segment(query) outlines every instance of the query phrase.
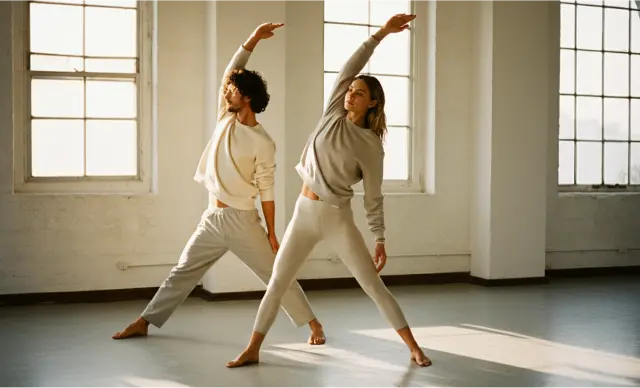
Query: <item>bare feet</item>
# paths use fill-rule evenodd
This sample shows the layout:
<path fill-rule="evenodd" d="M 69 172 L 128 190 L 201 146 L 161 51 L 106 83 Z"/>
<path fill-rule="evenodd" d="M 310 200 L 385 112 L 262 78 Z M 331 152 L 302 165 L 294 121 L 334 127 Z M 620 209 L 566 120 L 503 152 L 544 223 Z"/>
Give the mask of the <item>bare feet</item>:
<path fill-rule="evenodd" d="M 117 333 L 112 336 L 113 339 L 123 339 L 135 337 L 146 336 L 148 332 L 148 328 L 149 324 L 143 317 L 139 317 L 122 331 Z"/>
<path fill-rule="evenodd" d="M 411 360 L 415 362 L 418 366 L 424 367 L 432 365 L 432 361 L 426 356 L 422 350 L 422 349 L 418 348 L 417 350 L 411 351 Z"/>
<path fill-rule="evenodd" d="M 311 334 L 307 342 L 312 345 L 322 345 L 326 343 L 326 338 L 323 329 L 322 325 L 316 320 L 312 320 L 309 324 L 311 330 Z"/>
<path fill-rule="evenodd" d="M 255 351 L 247 349 L 241 353 L 236 359 L 227 363 L 226 367 L 230 368 L 234 368 L 251 365 L 259 363 L 259 350 Z"/>

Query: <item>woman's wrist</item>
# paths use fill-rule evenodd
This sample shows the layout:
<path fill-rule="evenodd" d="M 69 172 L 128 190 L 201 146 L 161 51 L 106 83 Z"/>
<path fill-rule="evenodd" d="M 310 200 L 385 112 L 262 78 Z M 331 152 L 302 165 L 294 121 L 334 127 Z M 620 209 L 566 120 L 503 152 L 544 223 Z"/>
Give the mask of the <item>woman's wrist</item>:
<path fill-rule="evenodd" d="M 386 37 L 389 33 L 383 28 L 380 28 L 376 33 L 372 35 L 376 40 L 380 41 Z"/>

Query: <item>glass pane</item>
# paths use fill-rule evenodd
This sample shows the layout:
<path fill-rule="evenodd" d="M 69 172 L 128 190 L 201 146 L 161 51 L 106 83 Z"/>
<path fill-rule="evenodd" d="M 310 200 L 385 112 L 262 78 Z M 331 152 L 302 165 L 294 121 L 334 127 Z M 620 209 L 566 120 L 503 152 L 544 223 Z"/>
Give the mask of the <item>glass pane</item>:
<path fill-rule="evenodd" d="M 576 114 L 577 118 L 576 123 L 576 133 L 577 139 L 586 140 L 602 140 L 602 99 L 594 97 L 576 97 Z"/>
<path fill-rule="evenodd" d="M 385 95 L 385 112 L 387 119 L 387 124 L 391 126 L 408 126 L 409 124 L 410 103 L 409 88 L 410 83 L 408 78 L 400 77 L 389 77 L 379 76 L 377 77 L 383 88 Z"/>
<path fill-rule="evenodd" d="M 135 74 L 136 72 L 136 59 L 104 59 L 86 58 L 85 60 L 87 72 L 119 73 L 128 73 Z"/>
<path fill-rule="evenodd" d="M 84 4 L 91 5 L 104 5 L 108 6 L 127 7 L 131 7 L 135 8 L 137 5 L 135 0 L 86 0 Z"/>
<path fill-rule="evenodd" d="M 640 53 L 640 15 L 638 15 L 638 9 L 632 11 L 631 20 L 631 51 L 636 53 Z"/>
<path fill-rule="evenodd" d="M 630 92 L 631 96 L 636 97 L 640 97 L 640 55 L 631 55 L 631 83 Z"/>
<path fill-rule="evenodd" d="M 629 22 L 630 12 L 626 10 L 608 8 L 604 10 L 605 14 L 605 20 L 604 29 L 605 33 L 604 40 L 604 50 L 623 51 L 628 51 L 629 47 Z"/>
<path fill-rule="evenodd" d="M 137 175 L 137 128 L 135 120 L 110 120 L 106 121 L 94 120 L 87 120 L 87 175 L 94 176 L 133 176 Z"/>
<path fill-rule="evenodd" d="M 559 139 L 574 139 L 574 96 L 560 96 L 559 126 Z"/>
<path fill-rule="evenodd" d="M 640 143 L 631 143 L 631 149 L 630 162 L 631 166 L 630 175 L 630 184 L 640 184 Z"/>
<path fill-rule="evenodd" d="M 116 9 L 93 7 L 86 7 L 86 44 L 85 51 L 87 56 L 120 57 L 136 57 L 137 53 L 137 31 L 136 10 L 128 9 Z"/>
<path fill-rule="evenodd" d="M 368 22 L 369 8 L 369 1 L 324 1 L 324 20 L 328 21 L 348 23 L 354 23 L 367 24 Z"/>
<path fill-rule="evenodd" d="M 575 48 L 575 5 L 561 4 L 561 47 L 571 48 Z"/>
<path fill-rule="evenodd" d="M 355 51 L 368 37 L 369 28 L 362 26 L 351 26 L 343 25 L 325 24 L 324 29 L 324 70 L 329 71 L 339 71 L 348 59 Z M 368 66 L 365 66 L 362 72 L 368 72 Z"/>
<path fill-rule="evenodd" d="M 581 4 L 586 4 L 599 5 L 603 5 L 603 1 L 601 0 L 577 0 L 576 3 Z"/>
<path fill-rule="evenodd" d="M 405 180 L 409 179 L 409 131 L 407 128 L 389 127 L 388 132 L 385 138 L 384 145 L 385 154 L 384 161 L 384 169 L 383 178 L 386 180 Z"/>
<path fill-rule="evenodd" d="M 638 8 L 637 2 L 634 0 L 629 0 L 631 5 L 631 8 L 637 10 Z"/>
<path fill-rule="evenodd" d="M 629 54 L 623 54 L 605 53 L 604 56 L 604 95 L 613 96 L 629 96 Z"/>
<path fill-rule="evenodd" d="M 83 71 L 83 63 L 82 58 L 76 57 L 51 56 L 49 55 L 32 55 L 30 57 L 30 69 L 37 71 L 53 71 L 74 72 Z"/>
<path fill-rule="evenodd" d="M 604 4 L 607 6 L 622 7 L 628 8 L 630 5 L 630 0 L 604 0 Z"/>
<path fill-rule="evenodd" d="M 577 48 L 586 49 L 602 49 L 602 8 L 586 6 L 577 6 Z"/>
<path fill-rule="evenodd" d="M 41 79 L 33 78 L 31 84 L 31 114 L 35 117 L 44 117 L 81 118 L 84 114 L 84 93 L 82 80 L 62 79 Z"/>
<path fill-rule="evenodd" d="M 604 98 L 604 133 L 605 139 L 612 140 L 627 140 L 629 135 L 629 101 L 626 99 Z"/>
<path fill-rule="evenodd" d="M 41 53 L 75 55 L 83 55 L 83 24 L 82 7 L 51 4 L 30 3 L 30 52 Z"/>
<path fill-rule="evenodd" d="M 640 100 L 636 99 L 631 99 L 630 116 L 630 122 L 631 128 L 630 132 L 631 140 L 640 140 Z"/>
<path fill-rule="evenodd" d="M 84 134 L 83 128 L 84 122 L 80 120 L 32 120 L 31 127 L 31 161 L 32 177 L 77 176 L 83 176 Z"/>
<path fill-rule="evenodd" d="M 570 141 L 560 141 L 559 146 L 559 155 L 558 178 L 558 184 L 574 184 L 574 142 Z"/>
<path fill-rule="evenodd" d="M 323 106 L 326 110 L 327 101 L 328 99 L 337 77 L 337 73 L 325 73 L 324 76 L 324 91 Z"/>
<path fill-rule="evenodd" d="M 578 185 L 601 184 L 602 182 L 602 143 L 598 142 L 577 142 L 577 163 L 576 180 Z"/>
<path fill-rule="evenodd" d="M 625 142 L 621 143 L 604 143 L 604 184 L 626 184 L 628 176 L 629 150 L 629 144 Z"/>
<path fill-rule="evenodd" d="M 410 44 L 411 32 L 408 30 L 405 31 L 387 36 L 384 44 L 379 45 L 374 52 L 369 62 L 369 72 L 373 73 L 384 74 L 403 75 L 410 76 L 410 63 L 411 59 Z M 376 33 L 373 27 L 369 32 L 372 34 Z M 386 42 L 387 38 L 390 41 Z"/>
<path fill-rule="evenodd" d="M 577 83 L 576 85 L 577 93 L 582 94 L 593 94 L 600 95 L 602 92 L 602 54 L 597 52 L 577 52 Z"/>
<path fill-rule="evenodd" d="M 106 80 L 87 80 L 86 90 L 87 96 L 87 117 L 98 118 L 136 118 L 136 87 L 134 81 Z"/>
<path fill-rule="evenodd" d="M 563 49 L 562 48 L 560 58 L 560 93 L 575 93 L 574 83 L 575 79 L 575 51 L 571 50 Z"/>
<path fill-rule="evenodd" d="M 411 14 L 411 5 L 410 1 L 404 0 L 383 1 L 377 0 L 370 0 L 370 24 L 378 26 L 384 25 L 389 18 L 396 14 L 402 13 Z M 326 3 L 332 1 L 324 1 Z"/>

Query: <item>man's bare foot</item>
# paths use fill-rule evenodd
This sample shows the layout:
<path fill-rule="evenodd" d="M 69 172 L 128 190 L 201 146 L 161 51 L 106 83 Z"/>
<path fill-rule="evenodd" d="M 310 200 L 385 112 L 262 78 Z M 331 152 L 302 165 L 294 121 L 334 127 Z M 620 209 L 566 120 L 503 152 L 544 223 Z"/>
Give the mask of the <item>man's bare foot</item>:
<path fill-rule="evenodd" d="M 326 343 L 326 339 L 322 325 L 316 320 L 312 320 L 309 324 L 311 330 L 311 334 L 307 342 L 312 345 L 322 345 Z"/>
<path fill-rule="evenodd" d="M 148 328 L 149 324 L 143 317 L 139 317 L 122 331 L 117 333 L 112 336 L 113 339 L 123 339 L 135 337 L 146 336 L 148 332 Z"/>
<path fill-rule="evenodd" d="M 259 350 L 255 351 L 248 349 L 240 354 L 236 359 L 227 363 L 226 367 L 230 368 L 234 368 L 251 365 L 259 363 Z"/>
<path fill-rule="evenodd" d="M 432 365 L 432 361 L 428 358 L 420 348 L 416 349 L 418 350 L 412 351 L 411 352 L 411 360 L 415 362 L 418 366 L 424 367 Z"/>

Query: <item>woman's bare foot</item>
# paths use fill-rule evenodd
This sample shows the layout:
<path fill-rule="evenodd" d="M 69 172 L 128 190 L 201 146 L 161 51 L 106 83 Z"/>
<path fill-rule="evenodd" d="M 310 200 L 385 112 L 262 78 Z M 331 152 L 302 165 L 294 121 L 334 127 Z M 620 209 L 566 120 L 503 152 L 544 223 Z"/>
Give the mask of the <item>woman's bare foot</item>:
<path fill-rule="evenodd" d="M 322 326 L 317 319 L 315 319 L 311 321 L 310 320 L 309 325 L 311 330 L 311 334 L 307 342 L 312 345 L 322 345 L 326 343 L 326 338 Z"/>
<path fill-rule="evenodd" d="M 411 360 L 415 362 L 418 366 L 424 367 L 432 365 L 432 361 L 426 356 L 422 350 L 422 349 L 418 348 L 417 350 L 411 351 Z"/>
<path fill-rule="evenodd" d="M 259 350 L 247 349 L 241 353 L 236 359 L 227 363 L 226 367 L 230 368 L 234 368 L 251 365 L 259 363 Z"/>
<path fill-rule="evenodd" d="M 146 336 L 148 333 L 148 329 L 149 323 L 143 317 L 139 317 L 122 331 L 117 333 L 112 336 L 113 339 L 123 339 L 135 337 Z"/>

